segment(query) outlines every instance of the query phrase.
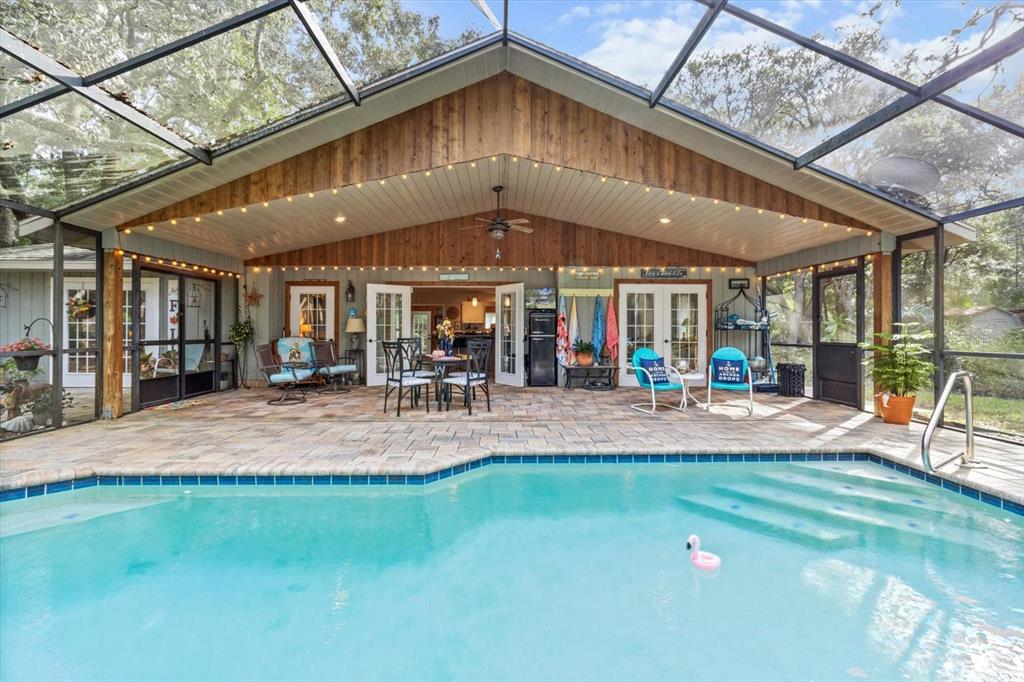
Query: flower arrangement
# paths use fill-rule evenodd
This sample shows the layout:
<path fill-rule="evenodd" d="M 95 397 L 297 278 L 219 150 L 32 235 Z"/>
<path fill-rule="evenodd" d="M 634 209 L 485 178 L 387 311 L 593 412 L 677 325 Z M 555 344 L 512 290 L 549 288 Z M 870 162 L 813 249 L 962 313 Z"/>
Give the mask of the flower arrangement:
<path fill-rule="evenodd" d="M 93 293 L 86 290 L 79 290 L 68 299 L 66 306 L 69 319 L 78 320 L 90 319 L 95 316 L 95 302 Z"/>
<path fill-rule="evenodd" d="M 30 351 L 48 351 L 52 350 L 52 346 L 41 339 L 37 337 L 26 337 L 21 340 L 9 343 L 0 347 L 0 353 L 16 353 Z"/>
<path fill-rule="evenodd" d="M 441 323 L 436 326 L 436 331 L 440 342 L 447 356 L 451 354 L 452 344 L 455 337 L 455 331 L 453 323 L 449 319 L 445 318 Z"/>

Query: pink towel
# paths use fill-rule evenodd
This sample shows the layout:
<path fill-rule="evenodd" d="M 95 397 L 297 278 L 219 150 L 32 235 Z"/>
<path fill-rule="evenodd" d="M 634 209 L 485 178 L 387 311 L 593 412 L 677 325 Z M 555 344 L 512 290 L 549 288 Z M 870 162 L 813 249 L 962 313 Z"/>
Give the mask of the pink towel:
<path fill-rule="evenodd" d="M 609 298 L 607 308 L 605 330 L 605 344 L 608 350 L 608 353 L 613 362 L 617 361 L 619 346 L 618 328 L 615 310 L 615 303 L 613 298 Z"/>

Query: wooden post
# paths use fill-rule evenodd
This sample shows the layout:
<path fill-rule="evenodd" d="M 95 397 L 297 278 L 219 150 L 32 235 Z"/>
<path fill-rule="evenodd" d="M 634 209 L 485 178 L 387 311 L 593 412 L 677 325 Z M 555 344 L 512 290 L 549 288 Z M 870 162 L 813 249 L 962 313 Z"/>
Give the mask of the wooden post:
<path fill-rule="evenodd" d="M 893 303 L 895 296 L 893 289 L 892 266 L 892 255 L 885 253 L 872 253 L 873 271 L 873 331 L 875 343 L 880 343 L 881 339 L 877 335 L 882 332 L 888 332 L 892 331 L 893 315 Z"/>
<path fill-rule="evenodd" d="M 893 289 L 893 255 L 885 253 L 875 253 L 870 256 L 873 264 L 873 342 L 877 344 L 883 340 L 877 335 L 882 332 L 891 332 L 893 320 L 893 304 L 896 293 Z M 881 417 L 881 412 L 880 400 L 877 396 L 884 387 L 874 384 L 875 399 L 873 400 L 875 417 Z"/>
<path fill-rule="evenodd" d="M 123 415 L 123 276 L 123 254 L 119 254 L 115 251 L 105 251 L 103 255 L 103 344 L 102 360 L 103 404 L 101 413 L 104 418 L 114 419 Z"/>

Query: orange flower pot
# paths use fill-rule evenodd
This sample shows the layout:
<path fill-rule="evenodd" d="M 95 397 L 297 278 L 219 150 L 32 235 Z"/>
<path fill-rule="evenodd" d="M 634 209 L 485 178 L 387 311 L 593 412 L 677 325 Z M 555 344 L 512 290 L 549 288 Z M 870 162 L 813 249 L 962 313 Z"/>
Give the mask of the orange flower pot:
<path fill-rule="evenodd" d="M 594 364 L 594 355 L 591 353 L 578 353 L 576 356 L 576 361 L 578 365 L 586 367 L 590 366 Z"/>
<path fill-rule="evenodd" d="M 889 395 L 887 400 L 882 400 L 881 411 L 883 420 L 885 423 L 906 425 L 910 423 L 913 414 L 913 410 L 916 400 L 916 396 L 901 396 Z"/>

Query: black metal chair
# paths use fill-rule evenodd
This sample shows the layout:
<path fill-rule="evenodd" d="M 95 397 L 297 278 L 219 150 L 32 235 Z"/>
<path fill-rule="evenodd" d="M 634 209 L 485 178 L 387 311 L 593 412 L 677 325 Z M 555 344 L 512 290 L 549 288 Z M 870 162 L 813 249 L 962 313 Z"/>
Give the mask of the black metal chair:
<path fill-rule="evenodd" d="M 424 389 L 426 393 L 426 410 L 429 414 L 430 400 L 430 388 L 433 383 L 433 378 L 417 377 L 410 373 L 411 363 L 406 351 L 406 346 L 397 341 L 381 341 L 386 367 L 386 379 L 384 403 L 384 412 L 387 413 L 387 403 L 389 395 L 394 391 L 398 391 L 397 416 L 401 416 L 401 401 L 405 394 L 409 395 L 411 409 L 415 405 L 415 399 L 420 389 Z"/>
<path fill-rule="evenodd" d="M 318 376 L 323 379 L 325 383 L 330 384 L 336 393 L 349 392 L 350 389 L 340 385 L 340 382 L 349 377 L 357 371 L 357 367 L 353 359 L 347 356 L 337 356 L 334 341 L 313 341 L 313 347 Z"/>
<path fill-rule="evenodd" d="M 490 399 L 488 379 L 487 374 L 489 357 L 492 343 L 490 339 L 483 339 L 475 338 L 467 340 L 468 367 L 466 372 L 459 372 L 453 373 L 443 380 L 447 390 L 456 389 L 462 391 L 464 403 L 472 415 L 472 403 L 476 396 L 476 389 L 480 388 L 485 394 L 486 398 L 487 411 L 490 412 Z"/>
<path fill-rule="evenodd" d="M 302 403 L 306 401 L 305 390 L 301 387 L 309 383 L 314 374 L 314 368 L 283 367 L 275 356 L 271 344 L 260 344 L 256 349 L 260 370 L 269 387 L 277 387 L 283 389 L 283 393 L 279 399 L 268 400 L 266 404 L 275 405 L 280 405 Z M 299 390 L 300 395 L 294 395 L 295 390 Z"/>
<path fill-rule="evenodd" d="M 436 375 L 433 369 L 424 369 L 422 360 L 423 352 L 421 337 L 399 337 L 396 341 L 404 346 L 404 350 L 409 360 L 409 366 L 404 371 L 411 374 L 416 377 L 433 379 Z"/>

